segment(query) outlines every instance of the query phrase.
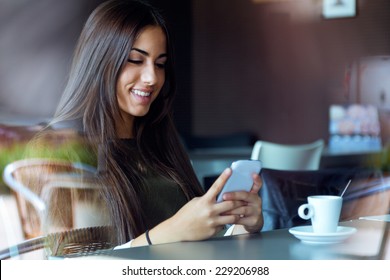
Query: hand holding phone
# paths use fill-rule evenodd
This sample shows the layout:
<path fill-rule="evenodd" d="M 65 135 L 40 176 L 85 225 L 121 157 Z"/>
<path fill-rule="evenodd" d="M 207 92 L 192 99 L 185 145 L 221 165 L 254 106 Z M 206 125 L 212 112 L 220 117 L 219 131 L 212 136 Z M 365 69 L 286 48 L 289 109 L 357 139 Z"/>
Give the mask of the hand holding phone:
<path fill-rule="evenodd" d="M 261 162 L 257 160 L 240 160 L 232 163 L 231 165 L 232 173 L 217 198 L 217 202 L 223 201 L 223 197 L 224 193 L 228 192 L 245 191 L 249 192 L 251 190 L 253 183 L 252 174 L 255 173 L 259 174 L 261 170 Z"/>

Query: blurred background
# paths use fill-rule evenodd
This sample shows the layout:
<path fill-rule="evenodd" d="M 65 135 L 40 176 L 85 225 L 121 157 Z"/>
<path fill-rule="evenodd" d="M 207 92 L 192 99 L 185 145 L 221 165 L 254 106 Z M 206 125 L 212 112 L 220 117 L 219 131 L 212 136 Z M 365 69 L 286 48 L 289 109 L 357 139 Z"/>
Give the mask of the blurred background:
<path fill-rule="evenodd" d="M 178 97 L 176 101 L 175 117 L 179 130 L 183 137 L 228 135 L 242 132 L 251 134 L 257 139 L 290 144 L 308 142 L 321 138 L 327 140 L 329 136 L 329 109 L 332 104 L 361 103 L 359 87 L 352 93 L 349 76 L 354 64 L 362 58 L 375 57 L 385 60 L 390 53 L 390 0 L 356 0 L 356 15 L 351 17 L 323 18 L 323 0 L 149 0 L 161 9 L 168 19 L 174 35 L 178 81 Z M 53 113 L 65 84 L 74 46 L 83 24 L 90 12 L 102 1 L 98 0 L 0 0 L 0 124 L 29 124 L 47 120 Z M 372 87 L 370 102 L 379 106 L 386 101 L 388 87 Z"/>
<path fill-rule="evenodd" d="M 332 176 L 355 180 L 349 190 L 354 190 L 352 202 L 346 205 L 345 219 L 388 213 L 390 198 L 390 71 L 390 0 L 148 0 L 166 15 L 173 36 L 178 87 L 174 118 L 199 180 L 206 189 L 217 175 L 235 160 L 252 158 L 258 143 L 264 151 L 266 145 L 258 140 L 291 145 L 308 143 L 319 139 L 324 141 L 325 147 L 321 146 L 314 173 L 309 179 L 316 179 L 319 187 L 324 187 L 324 178 L 337 187 L 344 187 L 348 181 L 332 181 Z M 3 174 L 4 167 L 22 158 L 25 145 L 36 133 L 52 116 L 65 86 L 74 48 L 84 23 L 91 12 L 103 0 L 0 0 L 0 170 Z M 24 239 L 18 219 L 23 213 L 17 210 L 16 200 L 9 193 L 11 184 L 6 184 L 0 179 L 0 237 L 0 249 Z M 69 149 L 77 150 L 82 162 L 96 167 L 96 162 L 90 162 L 84 146 L 74 141 L 74 131 L 60 131 L 60 135 L 36 152 L 43 157 L 67 158 Z M 281 174 L 283 181 L 264 177 L 264 190 L 281 190 L 287 200 L 298 199 L 292 194 L 298 194 L 307 183 L 298 184 L 295 178 Z M 279 159 L 276 170 L 286 162 L 293 162 L 285 151 L 269 153 L 271 159 Z M 263 195 L 263 205 L 272 209 L 272 200 Z M 83 214 L 92 212 L 79 207 Z M 293 163 L 292 170 L 301 168 Z M 265 165 L 267 160 L 258 156 Z M 298 190 L 290 189 L 295 184 Z"/>

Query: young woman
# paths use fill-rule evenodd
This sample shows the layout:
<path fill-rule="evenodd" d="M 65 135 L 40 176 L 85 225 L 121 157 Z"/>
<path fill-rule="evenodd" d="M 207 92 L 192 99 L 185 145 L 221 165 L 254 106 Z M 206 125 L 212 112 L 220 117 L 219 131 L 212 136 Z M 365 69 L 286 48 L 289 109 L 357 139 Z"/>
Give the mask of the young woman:
<path fill-rule="evenodd" d="M 216 197 L 223 187 L 231 172 L 230 168 L 224 171 L 206 194 L 197 180 L 188 157 L 180 141 L 172 119 L 172 106 L 175 90 L 172 44 L 165 22 L 159 13 L 148 4 L 140 1 L 120 0 L 112 0 L 103 3 L 94 10 L 86 22 L 78 42 L 68 82 L 54 119 L 50 125 L 55 126 L 62 122 L 72 123 L 81 131 L 99 158 L 98 169 L 104 195 L 115 232 L 115 243 L 136 246 L 188 240 L 200 240 L 212 237 L 223 229 L 226 224 L 240 225 L 248 232 L 256 232 L 262 228 L 263 222 L 260 199 L 258 192 L 261 186 L 261 179 L 257 174 L 253 174 L 253 187 L 251 192 L 238 192 L 226 194 L 222 203 L 215 203 Z"/>

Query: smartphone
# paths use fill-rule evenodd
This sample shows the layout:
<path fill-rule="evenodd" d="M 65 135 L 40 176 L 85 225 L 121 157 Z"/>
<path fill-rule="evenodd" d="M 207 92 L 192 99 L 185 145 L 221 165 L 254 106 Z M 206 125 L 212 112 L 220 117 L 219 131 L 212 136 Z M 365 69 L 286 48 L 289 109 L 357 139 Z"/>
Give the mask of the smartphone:
<path fill-rule="evenodd" d="M 223 201 L 223 194 L 227 192 L 244 191 L 250 191 L 253 185 L 252 173 L 256 173 L 259 174 L 262 166 L 260 161 L 256 160 L 238 160 L 231 164 L 232 173 L 231 175 L 225 184 L 222 190 L 219 194 L 217 198 L 217 202 Z"/>

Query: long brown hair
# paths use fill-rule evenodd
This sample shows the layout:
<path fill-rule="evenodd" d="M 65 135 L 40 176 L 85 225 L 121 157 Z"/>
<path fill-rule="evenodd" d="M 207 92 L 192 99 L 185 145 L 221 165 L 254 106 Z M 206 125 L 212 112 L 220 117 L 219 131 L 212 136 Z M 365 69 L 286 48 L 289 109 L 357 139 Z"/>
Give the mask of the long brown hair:
<path fill-rule="evenodd" d="M 119 74 L 137 37 L 147 25 L 160 26 L 165 33 L 167 41 L 168 58 L 165 68 L 165 81 L 160 93 L 145 116 L 136 118 L 133 132 L 136 137 L 136 142 L 143 161 L 160 175 L 176 182 L 182 189 L 188 200 L 203 193 L 174 125 L 172 115 L 175 86 L 172 44 L 165 21 L 157 10 L 148 4 L 140 1 L 118 0 L 110 0 L 100 5 L 92 12 L 85 25 L 79 39 L 67 85 L 51 125 L 56 125 L 60 122 L 69 122 L 75 124 L 99 153 L 99 157 L 104 166 L 104 172 L 101 173 L 104 193 L 117 234 L 116 243 L 123 243 L 141 234 L 146 230 L 143 219 L 142 210 L 137 192 L 137 188 L 142 184 L 142 176 L 137 168 L 128 163 L 132 171 L 131 176 L 126 176 L 113 157 L 114 152 L 124 150 L 123 143 L 116 137 L 115 121 L 121 118 L 116 93 L 116 85 Z"/>

